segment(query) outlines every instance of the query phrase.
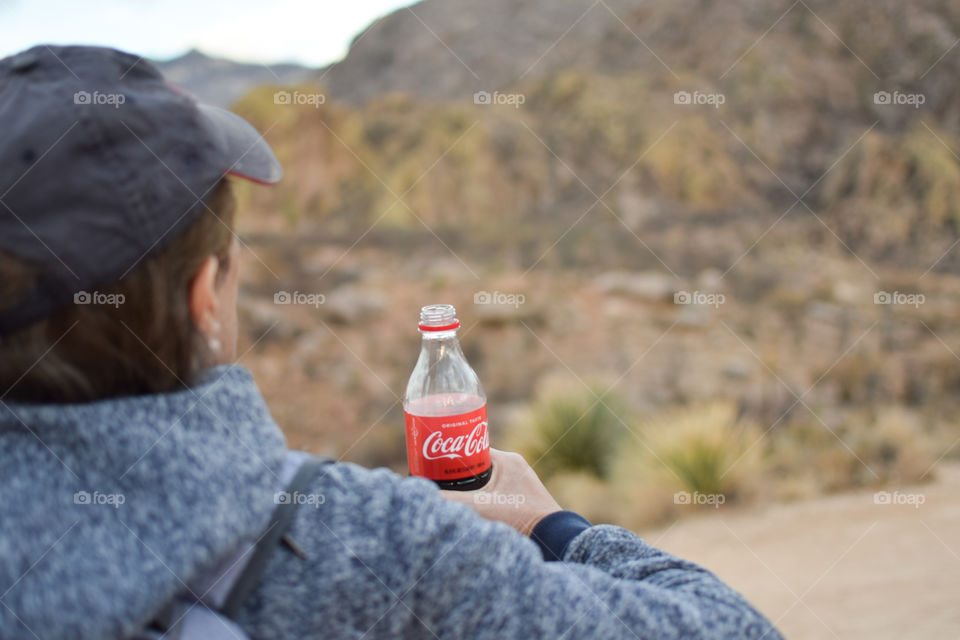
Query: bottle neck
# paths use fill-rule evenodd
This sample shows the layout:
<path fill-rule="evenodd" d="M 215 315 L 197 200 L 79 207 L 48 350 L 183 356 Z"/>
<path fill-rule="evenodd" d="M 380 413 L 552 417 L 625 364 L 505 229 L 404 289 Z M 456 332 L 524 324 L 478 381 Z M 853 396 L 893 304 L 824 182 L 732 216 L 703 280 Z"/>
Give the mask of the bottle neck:
<path fill-rule="evenodd" d="M 457 329 L 450 329 L 452 330 L 438 331 L 427 331 L 421 330 L 424 343 L 442 341 L 451 341 L 449 340 L 457 341 Z"/>
<path fill-rule="evenodd" d="M 463 358 L 458 339 L 456 329 L 447 331 L 423 331 L 423 337 L 421 351 L 421 358 L 425 359 L 425 363 L 431 370 L 441 361 L 451 357 L 456 358 Z"/>
<path fill-rule="evenodd" d="M 485 395 L 477 377 L 465 358 L 458 340 L 456 329 L 440 331 L 422 331 L 422 345 L 419 357 L 407 385 L 404 398 L 405 408 L 413 401 L 433 395 L 448 395 L 453 394 L 473 396 L 480 398 L 480 403 L 485 402 Z"/>

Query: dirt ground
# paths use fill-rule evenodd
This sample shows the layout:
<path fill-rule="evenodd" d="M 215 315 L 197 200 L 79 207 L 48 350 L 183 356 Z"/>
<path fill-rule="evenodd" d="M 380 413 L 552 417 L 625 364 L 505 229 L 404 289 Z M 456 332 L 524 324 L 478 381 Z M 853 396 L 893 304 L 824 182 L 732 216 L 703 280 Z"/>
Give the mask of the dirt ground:
<path fill-rule="evenodd" d="M 664 529 L 645 532 L 643 538 L 656 546 L 704 565 L 745 595 L 770 618 L 788 639 L 893 639 L 960 638 L 960 465 L 954 463 L 937 467 L 935 481 L 927 485 L 892 490 L 875 498 L 875 491 L 865 491 L 770 507 L 758 512 L 723 512 L 684 520 Z"/>

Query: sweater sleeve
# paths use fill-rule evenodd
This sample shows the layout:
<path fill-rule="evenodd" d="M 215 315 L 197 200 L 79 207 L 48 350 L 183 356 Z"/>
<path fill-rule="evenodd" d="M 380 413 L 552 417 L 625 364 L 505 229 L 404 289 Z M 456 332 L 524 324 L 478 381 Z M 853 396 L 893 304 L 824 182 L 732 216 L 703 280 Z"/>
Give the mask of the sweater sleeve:
<path fill-rule="evenodd" d="M 431 482 L 413 478 L 404 479 L 386 470 L 369 471 L 353 465 L 338 464 L 316 481 L 313 490 L 325 498 L 314 508 L 300 508 L 290 534 L 307 553 L 306 560 L 278 550 L 238 620 L 253 637 L 292 638 L 536 638 L 713 639 L 782 638 L 770 623 L 739 595 L 707 570 L 654 548 L 629 531 L 609 525 L 582 526 L 572 539 L 562 540 L 562 562 L 546 562 L 544 548 L 504 525 L 484 520 L 466 506 L 445 501 Z"/>
<path fill-rule="evenodd" d="M 546 561 L 558 561 L 563 560 L 567 548 L 575 537 L 590 527 L 590 523 L 577 513 L 569 511 L 558 511 L 543 518 L 532 530 L 530 537 L 539 547 Z"/>

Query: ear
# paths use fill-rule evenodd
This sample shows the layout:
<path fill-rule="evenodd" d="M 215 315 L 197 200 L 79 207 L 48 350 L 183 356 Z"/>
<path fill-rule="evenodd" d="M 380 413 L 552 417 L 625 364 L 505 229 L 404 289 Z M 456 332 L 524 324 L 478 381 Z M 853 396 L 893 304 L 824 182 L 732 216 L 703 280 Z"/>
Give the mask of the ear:
<path fill-rule="evenodd" d="M 218 315 L 218 298 L 216 288 L 216 282 L 219 269 L 219 260 L 214 256 L 210 256 L 203 264 L 191 282 L 189 293 L 189 302 L 191 317 L 195 325 L 203 331 L 209 333 L 215 333 Z"/>

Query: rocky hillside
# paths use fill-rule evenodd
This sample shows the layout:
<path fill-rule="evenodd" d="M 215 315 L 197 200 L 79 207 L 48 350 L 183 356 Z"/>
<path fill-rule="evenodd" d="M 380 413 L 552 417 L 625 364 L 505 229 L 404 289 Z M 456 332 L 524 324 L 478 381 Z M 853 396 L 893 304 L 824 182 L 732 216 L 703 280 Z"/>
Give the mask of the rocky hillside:
<path fill-rule="evenodd" d="M 960 9 L 952 3 L 936 0 L 911 3 L 854 1 L 840 4 L 825 1 L 760 3 L 744 0 L 721 4 L 692 0 L 652 3 L 629 0 L 553 2 L 546 0 L 495 0 L 480 7 L 467 2 L 428 0 L 381 19 L 358 37 L 346 58 L 321 75 L 325 90 L 336 100 L 355 105 L 398 93 L 414 104 L 469 105 L 475 91 L 519 92 L 526 100 L 520 109 L 489 115 L 480 110 L 457 114 L 467 125 L 479 119 L 484 133 L 523 148 L 533 139 L 532 155 L 545 150 L 525 129 L 528 125 L 594 191 L 599 193 L 673 123 L 672 135 L 647 154 L 642 198 L 630 193 L 630 179 L 607 195 L 625 202 L 643 201 L 661 215 L 665 208 L 648 201 L 667 196 L 670 209 L 689 204 L 702 210 L 758 209 L 776 218 L 802 195 L 789 217 L 829 220 L 829 234 L 856 252 L 909 261 L 922 246 L 918 264 L 934 262 L 947 251 L 956 228 L 957 203 L 946 195 L 960 185 L 955 156 L 960 128 L 960 97 L 955 79 L 960 71 L 960 55 L 953 48 L 960 35 Z M 559 203 L 547 196 L 538 204 L 566 227 L 582 210 L 566 216 L 557 209 L 580 209 L 582 202 L 563 193 Z M 539 162 L 518 150 L 493 154 L 496 164 L 527 167 L 559 164 L 548 152 Z M 673 104 L 676 91 L 722 96 L 716 109 Z M 510 193 L 508 210 L 528 201 L 521 194 Z M 518 178 L 530 190 L 543 186 L 527 174 Z M 369 106 L 373 119 L 390 107 Z M 938 267 L 957 266 L 949 255 Z"/>
<path fill-rule="evenodd" d="M 267 65 L 261 64 L 246 64 L 209 56 L 197 50 L 191 50 L 182 56 L 164 61 L 156 61 L 157 65 L 169 81 L 191 93 L 205 103 L 227 107 L 255 87 L 266 84 L 288 85 L 300 83 L 315 75 L 315 70 L 292 64 Z"/>
<path fill-rule="evenodd" d="M 572 67 L 606 74 L 632 70 L 656 76 L 698 77 L 729 88 L 745 81 L 755 85 L 765 77 L 756 73 L 769 66 L 784 89 L 816 76 L 835 90 L 843 86 L 835 83 L 854 71 L 903 89 L 921 83 L 947 87 L 957 65 L 956 55 L 929 69 L 960 36 L 960 7 L 943 0 L 921 0 L 907 4 L 890 0 L 835 3 L 826 0 L 758 2 L 754 0 L 735 0 L 721 4 L 702 0 L 678 0 L 674 2 L 640 2 L 636 0 L 570 0 L 561 3 L 548 0 L 490 0 L 480 5 L 464 0 L 425 0 L 377 21 L 357 37 L 346 58 L 323 75 L 333 96 L 345 102 L 357 102 L 396 91 L 433 99 L 461 99 L 480 89 L 500 89 Z M 954 91 L 948 90 L 930 96 L 932 106 L 945 107 Z M 844 96 L 824 95 L 820 100 L 834 104 Z"/>
<path fill-rule="evenodd" d="M 325 105 L 275 108 L 270 87 L 246 97 L 237 107 L 271 132 L 291 170 L 281 196 L 287 216 L 305 224 L 322 220 L 325 232 L 359 233 L 372 224 L 421 234 L 444 233 L 527 268 L 534 263 L 563 231 L 571 230 L 548 260 L 603 266 L 656 267 L 661 260 L 680 271 L 688 261 L 659 238 L 684 232 L 692 239 L 709 226 L 730 240 L 705 246 L 690 241 L 690 259 L 725 271 L 770 225 L 862 258 L 939 270 L 960 268 L 960 252 L 949 252 L 958 227 L 960 174 L 956 154 L 960 117 L 954 79 L 960 70 L 960 53 L 950 48 L 960 31 L 960 19 L 945 2 L 916 3 L 908 14 L 899 3 L 856 2 L 764 5 L 681 2 L 632 7 L 631 3 L 594 5 L 559 41 L 530 21 L 560 10 L 553 4 L 529 0 L 509 5 L 522 29 L 490 23 L 501 11 L 462 8 L 438 33 L 450 50 L 416 19 L 444 25 L 449 3 L 425 2 L 382 19 L 356 41 L 347 58 L 324 75 L 325 86 L 303 88 L 332 97 Z M 515 61 L 533 58 L 535 70 L 507 81 L 500 55 Z M 472 91 L 494 89 L 499 104 L 476 104 Z M 491 220 L 512 226 L 509 238 L 489 234 Z M 712 104 L 677 104 L 679 94 Z M 574 225 L 589 210 L 593 225 Z M 638 252 L 636 234 L 650 246 Z M 613 249 L 596 253 L 597 241 Z M 551 14 L 547 24 L 566 24 Z"/>
<path fill-rule="evenodd" d="M 345 61 L 292 90 L 329 99 L 274 104 L 275 86 L 260 87 L 234 106 L 266 133 L 288 171 L 284 182 L 271 190 L 242 186 L 241 230 L 246 238 L 243 309 L 251 362 L 277 403 L 279 418 L 297 443 L 318 443 L 366 463 L 402 461 L 402 416 L 396 401 L 417 353 L 413 321 L 420 303 L 453 301 L 463 313 L 465 346 L 489 393 L 496 433 L 550 376 L 618 381 L 618 390 L 640 414 L 714 398 L 733 399 L 762 426 L 797 435 L 796 453 L 781 458 L 811 471 L 810 486 L 829 489 L 907 475 L 906 471 L 867 473 L 857 459 L 898 470 L 900 447 L 875 425 L 894 408 L 911 416 L 898 443 L 926 443 L 928 435 L 950 430 L 960 381 L 950 345 L 960 343 L 960 204 L 960 123 L 955 78 L 960 70 L 960 12 L 946 1 L 754 2 L 582 2 L 429 0 L 378 21 L 356 41 Z M 323 306 L 290 308 L 272 304 L 277 290 L 324 293 Z M 525 295 L 526 304 L 493 308 L 473 303 L 481 290 Z M 725 296 L 718 305 L 674 303 L 681 292 Z M 490 101 L 473 99 L 476 91 L 491 91 Z M 914 479 L 928 467 L 912 463 Z"/>

